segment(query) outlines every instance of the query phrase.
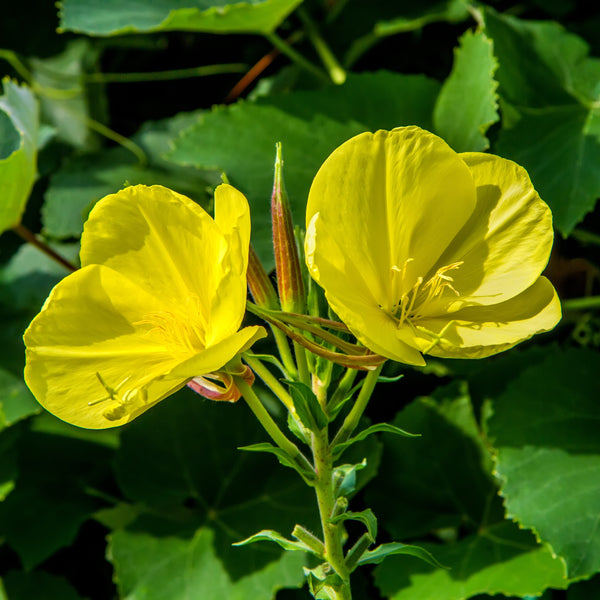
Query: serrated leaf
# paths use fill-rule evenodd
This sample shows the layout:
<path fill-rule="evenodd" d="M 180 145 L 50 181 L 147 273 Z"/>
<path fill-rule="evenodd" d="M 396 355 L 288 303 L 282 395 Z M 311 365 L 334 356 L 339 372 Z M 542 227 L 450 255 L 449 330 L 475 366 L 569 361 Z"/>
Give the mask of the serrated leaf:
<path fill-rule="evenodd" d="M 118 589 L 123 600 L 186 600 L 192 597 L 204 600 L 247 600 L 250 596 L 267 600 L 274 598 L 277 590 L 289 587 L 300 587 L 303 579 L 302 570 L 304 556 L 298 553 L 286 552 L 278 559 L 234 581 L 215 553 L 213 530 L 201 527 L 191 538 L 171 537 L 156 537 L 146 533 L 123 531 L 114 532 L 109 539 L 109 556 L 115 568 Z"/>
<path fill-rule="evenodd" d="M 387 423 L 379 423 L 368 427 L 346 442 L 334 446 L 332 450 L 334 456 L 339 458 L 345 449 L 357 442 L 362 441 L 374 433 L 382 432 L 391 433 L 405 437 L 420 437 L 420 434 L 413 434 L 391 424 Z"/>
<path fill-rule="evenodd" d="M 370 564 L 381 564 L 387 557 L 395 555 L 405 555 L 417 558 L 437 568 L 445 568 L 431 553 L 422 547 L 394 542 L 381 545 L 370 551 L 366 551 L 358 562 L 359 565 Z"/>
<path fill-rule="evenodd" d="M 0 98 L 0 194 L 2 200 L 0 204 L 0 233 L 20 223 L 20 220 L 35 179 L 36 171 L 38 116 L 38 106 L 33 94 L 26 86 L 20 86 L 6 78 L 2 80 L 4 93 Z"/>
<path fill-rule="evenodd" d="M 537 190 L 552 209 L 556 226 L 565 236 L 570 234 L 577 223 L 593 208 L 600 193 L 600 127 L 600 60 L 588 57 L 589 47 L 581 38 L 565 31 L 558 23 L 527 21 L 496 13 L 491 9 L 485 9 L 485 30 L 494 42 L 494 50 L 499 62 L 497 76 L 505 117 L 495 152 L 516 161 L 527 169 Z"/>
<path fill-rule="evenodd" d="M 290 381 L 285 381 L 289 389 L 298 416 L 304 426 L 311 431 L 321 430 L 328 426 L 328 420 L 316 396 L 308 386 L 300 382 Z"/>
<path fill-rule="evenodd" d="M 600 384 L 597 375 L 599 356 L 598 352 L 572 349 L 564 352 L 555 350 L 542 362 L 522 372 L 493 404 L 493 414 L 488 423 L 489 434 L 496 450 L 497 471 L 502 481 L 501 491 L 509 517 L 518 521 L 521 526 L 532 529 L 541 540 L 549 543 L 556 554 L 566 561 L 569 578 L 586 577 L 600 570 L 600 536 L 596 533 L 600 509 L 600 439 L 598 435 Z"/>
<path fill-rule="evenodd" d="M 456 48 L 453 68 L 450 75 L 443 85 L 437 100 L 434 112 L 434 122 L 435 130 L 456 152 L 481 151 L 489 148 L 489 142 L 485 135 L 488 128 L 499 119 L 497 108 L 496 82 L 494 78 L 497 62 L 493 54 L 493 44 L 484 33 L 467 31 L 459 40 L 460 46 Z"/>
<path fill-rule="evenodd" d="M 231 183 L 243 192 L 249 200 L 253 216 L 252 240 L 261 260 L 268 270 L 274 266 L 271 243 L 271 228 L 268 204 L 272 189 L 273 163 L 276 142 L 281 142 L 285 158 L 286 188 L 296 223 L 303 223 L 306 200 L 311 182 L 322 162 L 342 142 L 363 131 L 413 124 L 431 128 L 431 113 L 440 84 L 422 76 L 403 76 L 382 71 L 363 75 L 350 75 L 346 84 L 309 92 L 298 92 L 260 99 L 256 102 L 240 102 L 228 107 L 221 107 L 200 116 L 198 122 L 186 131 L 175 141 L 171 159 L 182 164 L 206 168 L 219 168 L 225 171 Z"/>
<path fill-rule="evenodd" d="M 375 541 L 377 534 L 377 519 L 371 509 L 365 509 L 365 510 L 358 512 L 349 511 L 341 514 L 329 520 L 332 523 L 338 523 L 350 520 L 358 521 L 364 524 L 372 541 Z"/>
<path fill-rule="evenodd" d="M 231 2 L 215 0 L 171 0 L 167 2 L 148 2 L 140 3 L 133 0 L 108 0 L 98 3 L 93 0 L 62 0 L 60 9 L 61 29 L 99 36 L 156 31 L 183 30 L 219 33 L 271 33 L 302 0 L 248 0 L 240 2 Z"/>
<path fill-rule="evenodd" d="M 282 535 L 275 531 L 269 530 L 263 530 L 239 542 L 232 544 L 235 546 L 241 546 L 246 545 L 260 541 L 267 541 L 275 543 L 287 551 L 295 551 L 310 552 L 311 550 L 302 543 L 286 539 Z"/>
<path fill-rule="evenodd" d="M 463 600 L 479 594 L 502 594 L 506 596 L 539 596 L 547 587 L 564 588 L 567 584 L 562 563 L 559 558 L 554 558 L 548 548 L 537 544 L 530 532 L 519 530 L 515 524 L 504 522 L 490 527 L 480 535 L 476 534 L 465 538 L 459 542 L 445 545 L 423 544 L 424 549 L 430 551 L 447 569 L 435 569 L 422 561 L 416 561 L 408 557 L 389 558 L 375 570 L 376 585 L 385 597 L 391 600 L 411 600 L 415 598 L 426 598 L 430 600 Z"/>

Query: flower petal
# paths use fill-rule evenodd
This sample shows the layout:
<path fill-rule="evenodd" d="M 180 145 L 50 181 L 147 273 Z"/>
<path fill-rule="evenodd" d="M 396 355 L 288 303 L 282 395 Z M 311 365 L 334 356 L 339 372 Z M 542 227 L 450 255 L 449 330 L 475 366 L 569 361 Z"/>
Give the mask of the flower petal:
<path fill-rule="evenodd" d="M 245 310 L 247 291 L 246 275 L 250 237 L 250 214 L 248 202 L 243 194 L 230 185 L 222 184 L 215 189 L 215 220 L 226 242 L 223 255 L 219 258 L 220 270 L 216 273 L 215 290 L 210 307 L 210 317 L 207 324 L 206 343 L 209 346 L 235 333 L 240 327 Z"/>
<path fill-rule="evenodd" d="M 197 297 L 199 306 L 205 311 L 204 320 L 209 321 L 208 310 L 215 294 L 221 268 L 221 260 L 226 250 L 226 241 L 215 221 L 199 206 L 186 197 L 161 186 L 135 185 L 103 199 L 93 208 L 85 225 L 82 238 L 81 261 L 83 266 L 96 263 L 112 268 L 147 291 L 161 298 L 165 305 L 179 306 L 192 294 Z M 243 306 L 237 310 L 243 313 Z"/>
<path fill-rule="evenodd" d="M 339 299 L 354 295 L 358 287 L 365 288 L 358 293 L 372 296 L 377 304 L 389 310 L 398 300 L 402 293 L 410 289 L 418 277 L 427 273 L 474 210 L 476 199 L 475 187 L 469 170 L 464 162 L 440 138 L 416 127 L 405 127 L 388 132 L 366 133 L 356 136 L 335 150 L 321 167 L 312 184 L 307 207 L 307 226 L 318 212 L 319 217 L 315 224 L 314 250 L 306 257 L 311 273 L 329 294 L 334 293 Z M 320 266 L 325 259 L 340 272 L 340 276 L 331 281 Z M 394 271 L 403 267 L 410 260 L 409 275 L 404 279 L 392 276 Z M 344 258 L 331 255 L 340 249 Z M 357 265 L 354 270 L 347 269 L 348 264 Z M 362 273 L 362 277 L 354 277 L 357 270 Z"/>
<path fill-rule="evenodd" d="M 559 321 L 561 317 L 560 301 L 551 283 L 544 277 L 540 277 L 533 285 L 520 294 L 502 303 L 490 306 L 473 306 L 464 308 L 452 314 L 437 318 L 423 319 L 418 322 L 418 328 L 422 332 L 421 343 L 422 351 L 435 356 L 450 358 L 480 358 L 503 351 L 529 338 L 535 334 L 551 330 Z M 434 344 L 430 334 L 423 334 L 424 330 L 440 336 L 439 340 Z"/>
<path fill-rule="evenodd" d="M 476 211 L 440 259 L 439 266 L 463 261 L 462 265 L 452 272 L 454 288 L 461 294 L 457 304 L 497 304 L 515 296 L 533 285 L 548 262 L 553 240 L 552 216 L 549 208 L 540 198 L 533 186 L 525 169 L 511 161 L 492 155 L 480 153 L 466 153 L 460 155 L 470 169 L 477 186 L 478 198 Z"/>
<path fill-rule="evenodd" d="M 149 311 L 161 308 L 155 298 L 112 269 L 99 265 L 90 265 L 68 276 L 56 285 L 41 311 L 32 322 L 23 337 L 27 347 L 26 382 L 40 403 L 59 418 L 78 426 L 89 428 L 104 428 L 124 424 L 185 383 L 183 379 L 179 381 L 160 382 L 160 377 L 174 367 L 183 358 L 175 356 L 155 339 L 144 334 L 145 329 L 135 323 Z M 87 403 L 108 398 L 109 394 L 102 381 L 109 387 L 128 395 L 128 411 L 122 417 L 111 421 L 103 415 L 115 402 L 108 400 L 91 405 Z"/>

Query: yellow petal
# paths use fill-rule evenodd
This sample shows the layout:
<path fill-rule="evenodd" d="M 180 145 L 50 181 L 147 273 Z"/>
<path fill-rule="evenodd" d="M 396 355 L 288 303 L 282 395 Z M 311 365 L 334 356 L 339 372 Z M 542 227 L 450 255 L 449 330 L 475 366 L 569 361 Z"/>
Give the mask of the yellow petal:
<path fill-rule="evenodd" d="M 43 309 L 31 323 L 24 336 L 27 352 L 25 379 L 38 401 L 49 411 L 67 422 L 86 428 L 104 428 L 123 424 L 146 410 L 166 395 L 185 384 L 185 380 L 164 382 L 159 379 L 183 359 L 174 355 L 154 337 L 146 335 L 146 329 L 134 324 L 149 311 L 159 310 L 161 305 L 154 297 L 118 273 L 101 265 L 90 265 L 66 277 L 54 288 Z M 109 400 L 108 388 L 101 383 L 128 397 L 128 411 L 120 418 L 111 421 L 103 415 L 119 402 Z M 104 402 L 94 403 L 104 398 Z"/>
<path fill-rule="evenodd" d="M 232 186 L 224 184 L 217 187 L 215 191 L 215 220 L 226 242 L 223 248 L 223 254 L 219 259 L 220 269 L 217 273 L 217 278 L 214 283 L 215 291 L 210 307 L 210 313 L 206 335 L 206 345 L 210 346 L 220 340 L 235 333 L 240 327 L 245 310 L 247 291 L 246 275 L 250 237 L 250 213 L 248 203 L 244 195 Z"/>
<path fill-rule="evenodd" d="M 311 251 L 307 253 L 307 263 L 312 274 L 328 294 L 334 294 L 341 302 L 357 293 L 362 297 L 372 296 L 377 304 L 389 309 L 417 278 L 428 271 L 473 212 L 476 200 L 475 187 L 468 166 L 441 139 L 416 127 L 406 127 L 387 132 L 365 133 L 353 138 L 335 150 L 322 166 L 311 185 L 307 209 L 307 225 L 318 215 L 312 226 Z M 407 278 L 392 277 L 393 269 L 401 268 L 410 259 L 410 268 Z"/>
<path fill-rule="evenodd" d="M 496 305 L 471 306 L 440 318 L 423 319 L 418 322 L 418 327 L 421 333 L 421 347 L 423 351 L 436 356 L 450 358 L 480 358 L 503 351 L 529 338 L 535 334 L 551 330 L 559 321 L 561 317 L 560 301 L 551 283 L 544 277 L 540 277 L 531 287 L 515 297 Z M 432 339 L 432 333 L 441 336 L 438 340 Z"/>
<path fill-rule="evenodd" d="M 478 153 L 467 153 L 460 155 L 470 169 L 477 187 L 478 194 L 477 207 L 471 218 L 439 261 L 440 265 L 463 261 L 462 265 L 452 272 L 453 286 L 461 294 L 458 303 L 497 304 L 518 294 L 530 287 L 537 279 L 547 263 L 553 242 L 552 218 L 550 210 L 535 191 L 526 171 L 513 162 L 493 155 Z"/>
<path fill-rule="evenodd" d="M 205 311 L 204 318 L 208 322 L 208 311 L 216 291 L 221 269 L 221 259 L 225 253 L 226 242 L 216 223 L 202 208 L 187 198 L 161 186 L 148 186 L 136 185 L 100 200 L 90 213 L 82 238 L 81 265 L 102 264 L 117 271 L 149 292 L 159 296 L 165 304 L 178 305 L 192 294 L 197 297 L 199 306 Z"/>

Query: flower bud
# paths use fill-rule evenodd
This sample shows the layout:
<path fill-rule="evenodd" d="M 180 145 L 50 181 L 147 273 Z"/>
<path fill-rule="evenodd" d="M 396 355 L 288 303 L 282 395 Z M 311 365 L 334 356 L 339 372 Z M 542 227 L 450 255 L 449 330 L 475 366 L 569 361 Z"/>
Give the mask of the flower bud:
<path fill-rule="evenodd" d="M 281 154 L 281 144 L 278 142 L 275 166 L 275 172 L 271 206 L 271 211 L 273 235 L 273 242 L 276 266 L 278 290 L 282 309 L 287 312 L 303 313 L 305 304 L 305 293 L 297 246 L 293 230 L 292 216 L 283 180 L 283 162 Z"/>

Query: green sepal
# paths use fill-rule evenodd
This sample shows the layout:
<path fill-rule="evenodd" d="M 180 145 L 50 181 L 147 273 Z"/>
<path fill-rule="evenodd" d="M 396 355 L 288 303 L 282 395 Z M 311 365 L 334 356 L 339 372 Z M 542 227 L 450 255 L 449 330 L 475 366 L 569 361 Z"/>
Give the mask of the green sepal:
<path fill-rule="evenodd" d="M 285 550 L 290 551 L 300 551 L 313 553 L 310 548 L 300 541 L 294 542 L 296 541 L 289 540 L 274 530 L 261 530 L 261 531 L 241 541 L 231 544 L 234 546 L 242 546 L 261 541 L 269 541 L 277 544 Z"/>
<path fill-rule="evenodd" d="M 374 542 L 369 534 L 370 533 L 364 533 L 347 553 L 345 560 L 346 567 L 349 573 L 352 573 L 357 567 L 360 559 L 368 549 L 368 547 Z"/>
<path fill-rule="evenodd" d="M 277 368 L 284 376 L 287 375 L 286 370 L 281 361 L 274 356 L 270 354 L 256 354 L 248 351 L 244 352 L 244 356 L 248 356 L 255 359 L 271 364 Z"/>
<path fill-rule="evenodd" d="M 333 484 L 335 497 L 346 496 L 352 493 L 356 488 L 356 471 L 366 468 L 367 462 L 365 458 L 361 463 L 355 464 L 349 464 L 341 465 L 335 468 L 333 474 Z"/>
<path fill-rule="evenodd" d="M 379 564 L 389 556 L 401 554 L 412 556 L 420 559 L 437 568 L 447 569 L 448 568 L 437 561 L 433 555 L 422 547 L 412 545 L 408 545 L 396 542 L 381 545 L 370 551 L 365 552 L 358 562 L 358 565 L 373 564 Z"/>
<path fill-rule="evenodd" d="M 329 519 L 329 522 L 333 524 L 342 522 L 348 520 L 354 520 L 363 523 L 366 527 L 372 542 L 374 542 L 377 536 L 377 519 L 371 509 L 366 509 L 359 512 L 351 512 L 353 511 L 346 512 Z"/>
<path fill-rule="evenodd" d="M 288 385 L 295 409 L 303 425 L 308 429 L 312 431 L 320 431 L 327 427 L 329 421 L 322 409 L 316 396 L 308 386 L 300 382 L 286 380 L 285 383 Z"/>
<path fill-rule="evenodd" d="M 254 452 L 265 452 L 274 454 L 282 465 L 292 468 L 300 474 L 307 484 L 311 485 L 311 482 L 315 479 L 315 474 L 299 464 L 282 449 L 268 442 L 264 442 L 242 447 L 238 447 L 238 450 Z"/>
<path fill-rule="evenodd" d="M 357 442 L 362 441 L 372 434 L 379 432 L 384 432 L 391 433 L 405 437 L 420 437 L 420 434 L 413 434 L 388 423 L 378 423 L 367 428 L 345 442 L 334 446 L 332 452 L 334 459 L 338 459 L 345 450 L 351 445 Z"/>
<path fill-rule="evenodd" d="M 306 546 L 307 551 L 318 557 L 319 559 L 324 560 L 324 554 L 325 550 L 323 542 L 313 534 L 305 528 L 296 524 L 292 532 L 292 537 L 296 538 L 298 541 Z"/>

